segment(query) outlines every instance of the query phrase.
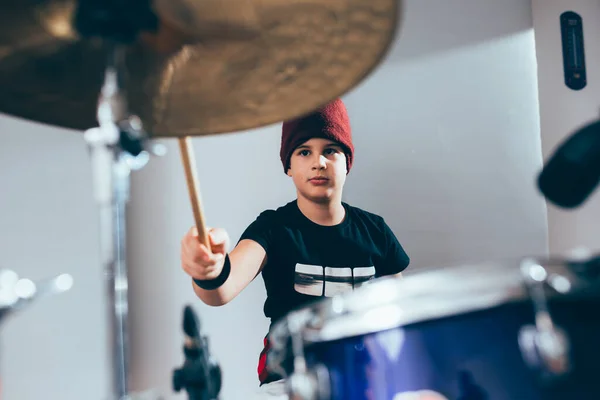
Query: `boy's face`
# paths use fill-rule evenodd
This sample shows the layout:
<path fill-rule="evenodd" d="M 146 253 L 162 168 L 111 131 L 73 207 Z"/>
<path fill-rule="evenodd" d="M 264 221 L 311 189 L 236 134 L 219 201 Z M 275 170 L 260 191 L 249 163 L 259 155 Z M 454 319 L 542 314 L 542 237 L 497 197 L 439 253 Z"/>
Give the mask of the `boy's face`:
<path fill-rule="evenodd" d="M 337 143 L 327 139 L 313 138 L 298 146 L 293 152 L 290 159 L 290 167 L 287 173 L 293 180 L 299 194 L 308 199 L 320 203 L 330 201 L 336 197 L 340 197 L 347 173 L 346 157 L 342 147 Z"/>

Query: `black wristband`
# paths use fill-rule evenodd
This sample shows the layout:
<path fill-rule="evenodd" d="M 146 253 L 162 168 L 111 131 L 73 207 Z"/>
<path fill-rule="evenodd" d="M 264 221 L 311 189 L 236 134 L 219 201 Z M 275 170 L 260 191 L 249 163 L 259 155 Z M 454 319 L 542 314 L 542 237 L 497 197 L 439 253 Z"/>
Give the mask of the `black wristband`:
<path fill-rule="evenodd" d="M 229 255 L 225 253 L 225 258 L 222 270 L 218 277 L 214 279 L 209 280 L 205 280 L 193 279 L 194 283 L 199 287 L 206 290 L 213 290 L 218 288 L 224 284 L 228 278 L 230 274 L 231 270 Z"/>

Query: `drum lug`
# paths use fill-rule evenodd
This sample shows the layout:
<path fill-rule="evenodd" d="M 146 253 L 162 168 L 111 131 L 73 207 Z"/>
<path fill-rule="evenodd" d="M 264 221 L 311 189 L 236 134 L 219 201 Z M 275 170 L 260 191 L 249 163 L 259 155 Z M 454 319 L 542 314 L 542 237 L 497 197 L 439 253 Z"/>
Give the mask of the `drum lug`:
<path fill-rule="evenodd" d="M 525 260 L 522 265 L 522 270 L 526 285 L 533 303 L 535 321 L 535 325 L 527 325 L 521 328 L 519 332 L 518 342 L 524 360 L 530 368 L 539 371 L 544 379 L 561 377 L 570 371 L 570 341 L 565 331 L 555 324 L 549 311 L 545 291 L 545 286 L 548 276 L 546 269 L 534 260 Z"/>
<path fill-rule="evenodd" d="M 314 368 L 310 369 L 306 372 L 295 372 L 291 374 L 287 381 L 287 386 L 290 400 L 330 400 L 331 397 L 329 375 L 328 371 L 323 365 L 319 365 Z"/>
<path fill-rule="evenodd" d="M 533 325 L 527 325 L 522 327 L 519 333 L 519 345 L 523 358 L 529 367 L 534 370 L 540 371 L 544 378 L 560 377 L 568 372 L 570 368 L 569 355 L 570 350 L 569 341 L 564 331 L 558 328 L 554 328 L 551 330 L 541 331 Z"/>
<path fill-rule="evenodd" d="M 330 383 L 328 370 L 323 366 L 319 364 L 311 368 L 307 368 L 304 352 L 304 345 L 302 333 L 303 326 L 306 322 L 306 315 L 294 315 L 288 316 L 287 326 L 291 341 L 293 357 L 293 371 L 289 376 L 286 381 L 287 390 L 290 400 L 330 400 Z"/>

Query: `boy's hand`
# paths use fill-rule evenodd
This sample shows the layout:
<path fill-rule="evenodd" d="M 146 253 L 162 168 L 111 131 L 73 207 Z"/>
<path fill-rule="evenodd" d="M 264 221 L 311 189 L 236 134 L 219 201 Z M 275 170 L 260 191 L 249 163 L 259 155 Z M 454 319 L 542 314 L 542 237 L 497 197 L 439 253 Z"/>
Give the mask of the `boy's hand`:
<path fill-rule="evenodd" d="M 210 249 L 199 242 L 197 227 L 192 227 L 184 236 L 181 242 L 181 261 L 183 270 L 193 279 L 204 280 L 209 280 L 217 278 L 222 270 L 226 253 L 229 246 L 229 237 L 226 231 L 221 228 L 208 229 L 208 234 Z"/>

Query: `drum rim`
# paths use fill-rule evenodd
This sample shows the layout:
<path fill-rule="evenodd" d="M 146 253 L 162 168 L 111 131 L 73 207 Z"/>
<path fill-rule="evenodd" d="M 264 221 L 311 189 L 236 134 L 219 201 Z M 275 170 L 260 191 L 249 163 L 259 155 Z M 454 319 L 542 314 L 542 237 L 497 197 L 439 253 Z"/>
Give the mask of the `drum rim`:
<path fill-rule="evenodd" d="M 314 343 L 327 342 L 379 332 L 402 327 L 407 327 L 419 323 L 476 312 L 515 302 L 522 301 L 528 297 L 524 291 L 518 294 L 506 295 L 501 295 L 481 293 L 486 299 L 479 298 L 476 304 L 466 306 L 461 302 L 452 302 L 442 307 L 438 304 L 434 305 L 427 309 L 407 310 L 396 304 L 384 304 L 372 309 L 348 314 L 327 320 L 319 327 L 313 325 L 305 326 L 303 334 L 305 342 L 309 344 Z"/>
<path fill-rule="evenodd" d="M 291 318 L 301 319 L 303 341 L 308 345 L 359 336 L 443 318 L 462 315 L 503 305 L 530 299 L 530 295 L 520 268 L 527 262 L 543 265 L 549 275 L 566 278 L 574 289 L 583 282 L 567 268 L 566 260 L 524 258 L 511 261 L 464 264 L 420 272 L 401 278 L 390 276 L 378 278 L 352 291 L 305 306 L 292 312 L 273 325 L 271 336 L 274 343 L 283 346 L 281 335 L 287 338 L 287 322 Z M 424 297 L 434 291 L 428 286 L 435 282 L 440 283 L 445 278 L 451 278 L 447 285 L 435 289 L 436 299 Z M 367 301 L 368 295 L 376 293 L 379 295 L 388 293 L 389 299 Z M 472 280 L 461 282 L 461 287 L 451 286 L 451 281 L 464 276 L 470 276 Z M 557 291 L 548 289 L 548 297 L 560 295 Z M 474 277 L 464 273 L 478 271 Z M 399 305 L 403 300 L 407 305 Z"/>

